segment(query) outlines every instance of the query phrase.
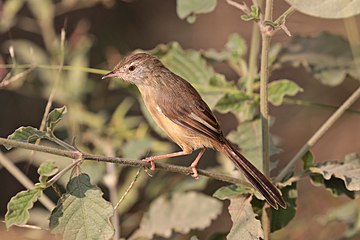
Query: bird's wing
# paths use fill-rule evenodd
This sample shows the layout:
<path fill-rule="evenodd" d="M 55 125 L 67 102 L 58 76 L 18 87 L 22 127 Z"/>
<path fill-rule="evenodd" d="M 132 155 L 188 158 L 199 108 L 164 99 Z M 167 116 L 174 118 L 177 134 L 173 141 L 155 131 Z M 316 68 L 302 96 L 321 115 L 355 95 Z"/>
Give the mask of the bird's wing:
<path fill-rule="evenodd" d="M 187 129 L 191 130 L 215 140 L 221 139 L 222 135 L 219 125 L 214 115 L 206 103 L 202 99 L 198 92 L 187 82 L 180 77 L 176 76 L 178 81 L 172 88 L 174 90 L 172 94 L 168 95 L 160 96 L 161 100 L 157 101 L 162 112 L 165 116 L 175 123 L 180 125 Z"/>

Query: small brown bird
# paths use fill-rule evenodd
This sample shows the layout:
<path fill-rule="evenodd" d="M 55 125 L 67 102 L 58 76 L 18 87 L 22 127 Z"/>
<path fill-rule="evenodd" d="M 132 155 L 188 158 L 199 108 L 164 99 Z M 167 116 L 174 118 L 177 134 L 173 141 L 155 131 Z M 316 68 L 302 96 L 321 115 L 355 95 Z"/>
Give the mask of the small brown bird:
<path fill-rule="evenodd" d="M 150 162 L 153 170 L 155 167 L 154 160 L 155 160 L 190 154 L 193 150 L 202 149 L 191 165 L 193 172 L 193 177 L 198 178 L 196 167 L 206 148 L 212 148 L 227 155 L 233 162 L 237 168 L 243 172 L 243 173 L 253 185 L 265 198 L 272 207 L 276 209 L 280 206 L 286 209 L 286 204 L 278 190 L 268 179 L 239 152 L 235 148 L 223 135 L 218 122 L 211 110 L 198 93 L 188 82 L 165 67 L 157 58 L 145 53 L 137 53 L 126 57 L 119 62 L 112 71 L 103 76 L 102 79 L 112 77 L 116 77 L 136 85 L 140 92 L 147 108 L 153 118 L 160 128 L 176 143 L 181 147 L 183 151 L 145 158 L 144 160 Z"/>

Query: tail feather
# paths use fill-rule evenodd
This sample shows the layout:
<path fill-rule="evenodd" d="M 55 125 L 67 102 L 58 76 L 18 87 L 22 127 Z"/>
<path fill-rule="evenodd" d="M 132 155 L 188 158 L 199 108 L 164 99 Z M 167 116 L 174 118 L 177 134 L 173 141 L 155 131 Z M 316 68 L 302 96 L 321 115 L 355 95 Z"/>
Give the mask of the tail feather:
<path fill-rule="evenodd" d="M 278 206 L 281 206 L 282 208 L 286 208 L 286 204 L 281 195 L 278 189 L 252 164 L 239 152 L 233 147 L 231 143 L 226 140 L 219 150 L 222 150 L 234 163 L 238 169 L 242 171 L 242 172 L 256 189 L 263 195 L 266 200 L 274 209 L 278 209 Z"/>

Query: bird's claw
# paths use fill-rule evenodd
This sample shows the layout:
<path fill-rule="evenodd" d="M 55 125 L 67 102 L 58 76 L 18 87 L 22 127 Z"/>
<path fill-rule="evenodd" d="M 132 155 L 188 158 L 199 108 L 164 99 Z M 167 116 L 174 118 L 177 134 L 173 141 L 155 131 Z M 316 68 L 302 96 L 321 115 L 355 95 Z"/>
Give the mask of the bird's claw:
<path fill-rule="evenodd" d="M 193 174 L 191 176 L 196 180 L 200 179 L 199 178 L 199 175 L 196 168 L 195 167 L 191 167 L 193 172 Z"/>
<path fill-rule="evenodd" d="M 147 158 L 146 158 L 141 161 L 149 162 L 151 166 L 150 169 L 150 170 L 155 171 L 156 168 L 155 167 L 154 158 L 153 160 L 151 157 Z"/>

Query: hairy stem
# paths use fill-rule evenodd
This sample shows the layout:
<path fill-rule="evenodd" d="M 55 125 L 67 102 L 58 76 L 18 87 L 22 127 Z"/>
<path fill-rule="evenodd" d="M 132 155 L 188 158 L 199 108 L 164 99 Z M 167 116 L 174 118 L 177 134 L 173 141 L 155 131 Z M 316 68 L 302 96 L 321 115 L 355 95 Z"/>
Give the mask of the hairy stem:
<path fill-rule="evenodd" d="M 39 145 L 1 138 L 0 139 L 0 144 L 3 145 L 20 148 L 42 152 L 56 155 L 66 157 L 72 159 L 78 159 L 82 158 L 85 160 L 95 161 L 108 162 L 125 165 L 126 166 L 146 167 L 148 168 L 150 167 L 150 163 L 139 160 L 134 160 L 122 158 L 114 157 L 101 156 L 89 154 L 82 153 L 78 151 L 65 150 L 56 148 Z M 199 169 L 198 171 L 199 175 L 206 176 L 217 180 L 234 184 L 242 184 L 247 186 L 252 187 L 249 183 L 243 180 L 231 177 L 226 175 L 204 170 Z M 156 168 L 159 170 L 187 175 L 191 175 L 193 172 L 191 168 L 156 162 Z"/>
<path fill-rule="evenodd" d="M 266 176 L 270 176 L 270 166 L 269 147 L 269 136 L 270 138 L 269 129 L 269 125 L 268 102 L 268 87 L 269 69 L 268 65 L 269 61 L 269 55 L 271 35 L 267 33 L 267 31 L 262 31 L 262 41 L 261 58 L 260 81 L 260 112 L 261 116 L 262 136 L 262 142 L 263 150 L 262 154 L 263 160 L 263 172 Z M 264 232 L 264 240 L 270 240 L 270 218 L 267 204 L 265 204 L 263 210 L 263 214 L 262 221 Z M 265 12 L 264 21 L 272 21 L 273 0 L 265 0 Z"/>

